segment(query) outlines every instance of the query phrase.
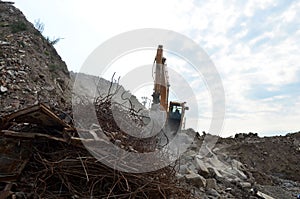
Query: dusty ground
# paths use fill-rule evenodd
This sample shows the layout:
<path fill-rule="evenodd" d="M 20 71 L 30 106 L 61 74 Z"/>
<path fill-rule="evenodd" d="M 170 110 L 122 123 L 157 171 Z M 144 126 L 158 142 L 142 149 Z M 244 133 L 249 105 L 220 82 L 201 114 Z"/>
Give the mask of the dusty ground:
<path fill-rule="evenodd" d="M 247 136 L 247 135 L 243 138 L 239 138 L 233 139 L 229 138 L 225 139 L 220 139 L 218 143 L 220 145 L 224 145 L 227 147 L 224 150 L 227 154 L 246 164 L 249 169 L 254 169 L 260 172 L 277 177 L 289 180 L 300 181 L 300 175 L 295 175 L 300 173 L 300 132 L 297 133 L 291 133 L 284 136 L 265 137 L 263 138 Z M 273 183 L 272 179 L 268 180 L 263 180 L 263 178 L 261 183 L 268 185 Z M 260 178 L 259 174 L 254 174 L 254 177 Z"/>
<path fill-rule="evenodd" d="M 232 158 L 236 159 L 244 164 L 247 169 L 252 175 L 258 188 L 271 196 L 275 198 L 296 198 L 296 195 L 300 193 L 300 163 L 299 165 L 300 157 L 300 132 L 296 133 L 290 133 L 285 136 L 264 137 L 260 138 L 251 134 L 241 134 L 236 136 L 236 138 L 220 138 L 216 146 L 222 148 L 218 153 L 222 152 Z"/>

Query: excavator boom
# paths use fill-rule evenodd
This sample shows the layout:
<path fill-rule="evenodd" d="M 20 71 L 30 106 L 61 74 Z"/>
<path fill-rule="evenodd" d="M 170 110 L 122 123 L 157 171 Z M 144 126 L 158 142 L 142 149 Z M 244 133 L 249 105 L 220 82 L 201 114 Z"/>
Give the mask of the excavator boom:
<path fill-rule="evenodd" d="M 166 59 L 163 56 L 163 46 L 161 45 L 159 45 L 157 51 L 155 59 L 155 74 L 154 91 L 153 96 L 153 104 L 160 104 L 167 112 L 168 108 L 168 99 L 169 87 L 168 78 L 166 72 L 167 71 L 165 63 Z"/>

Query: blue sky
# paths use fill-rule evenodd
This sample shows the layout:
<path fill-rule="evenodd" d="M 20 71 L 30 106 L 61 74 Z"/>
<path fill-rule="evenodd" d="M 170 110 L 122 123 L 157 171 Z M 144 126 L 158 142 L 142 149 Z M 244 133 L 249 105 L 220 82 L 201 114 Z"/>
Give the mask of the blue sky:
<path fill-rule="evenodd" d="M 89 0 L 85 1 L 73 0 L 53 0 L 49 1 L 31 0 L 15 0 L 15 6 L 19 8 L 31 22 L 40 19 L 45 25 L 44 35 L 65 38 L 55 45 L 58 52 L 71 70 L 78 71 L 89 54 L 100 44 L 113 36 L 126 31 L 139 28 L 161 28 L 173 30 L 185 35 L 197 42 L 210 57 L 218 70 L 224 85 L 226 101 L 226 116 L 222 135 L 227 136 L 239 132 L 257 132 L 261 135 L 283 134 L 300 130 L 300 26 L 300 1 L 277 0 L 225 1 L 220 0 L 206 1 L 189 0 L 145 1 L 132 0 L 124 1 L 111 0 L 107 1 Z M 201 110 L 201 124 L 198 130 L 206 129 L 210 122 L 211 112 L 211 104 L 209 98 L 209 92 L 203 92 L 203 82 L 198 82 L 190 76 L 190 82 L 194 85 L 198 85 L 197 96 Z"/>

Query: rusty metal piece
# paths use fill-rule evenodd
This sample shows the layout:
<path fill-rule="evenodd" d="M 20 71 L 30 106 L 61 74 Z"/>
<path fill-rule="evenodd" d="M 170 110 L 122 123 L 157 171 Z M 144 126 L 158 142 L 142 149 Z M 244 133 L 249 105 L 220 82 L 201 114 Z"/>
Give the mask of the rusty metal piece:
<path fill-rule="evenodd" d="M 13 139 L 8 139 L 2 138 L 0 141 L 0 155 L 1 153 L 0 160 L 1 164 L 0 165 L 0 182 L 13 181 L 15 181 L 26 165 L 29 159 L 31 152 L 31 144 L 28 142 L 24 142 L 20 143 L 19 140 Z"/>
<path fill-rule="evenodd" d="M 12 183 L 8 183 L 8 185 L 7 183 L 4 189 L 5 190 L 0 191 L 0 199 L 6 199 L 7 198 L 12 194 L 11 189 L 13 184 Z"/>

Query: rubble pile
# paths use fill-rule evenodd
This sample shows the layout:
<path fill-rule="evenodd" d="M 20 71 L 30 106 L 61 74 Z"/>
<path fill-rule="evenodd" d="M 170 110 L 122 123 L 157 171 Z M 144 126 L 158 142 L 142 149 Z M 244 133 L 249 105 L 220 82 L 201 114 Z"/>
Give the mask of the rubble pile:
<path fill-rule="evenodd" d="M 70 109 L 71 89 L 69 74 L 66 64 L 62 60 L 54 48 L 31 23 L 27 21 L 22 12 L 17 9 L 9 3 L 0 1 L 0 108 L 0 115 L 11 113 L 16 111 L 41 102 L 60 109 L 65 110 Z"/>
<path fill-rule="evenodd" d="M 258 136 L 254 137 L 244 137 L 238 141 L 236 140 L 229 141 L 227 144 L 230 145 L 227 149 L 228 153 L 237 158 L 241 161 L 248 165 L 249 168 L 254 168 L 261 172 L 289 180 L 300 181 L 300 176 L 294 173 L 300 173 L 300 167 L 299 163 L 300 157 L 300 132 L 296 133 L 290 133 L 285 136 L 275 136 L 271 137 L 259 138 Z M 249 151 L 249 148 L 252 148 L 253 152 Z M 273 183 L 271 182 L 267 183 L 265 182 L 261 182 L 267 184 Z"/>
<path fill-rule="evenodd" d="M 115 170 L 110 167 L 105 165 L 97 159 L 86 149 L 82 143 L 93 141 L 94 145 L 101 145 L 102 139 L 94 140 L 79 137 L 75 129 L 56 116 L 49 108 L 42 104 L 40 104 L 6 116 L 1 119 L 2 122 L 0 136 L 2 145 L 0 162 L 1 160 L 0 191 L 0 198 L 10 197 L 17 198 L 55 198 L 59 197 L 88 198 L 92 197 L 99 198 L 167 198 L 171 197 L 178 198 L 189 198 L 190 195 L 188 190 L 180 186 L 179 182 L 175 176 L 176 172 L 173 166 L 168 166 L 154 172 L 142 173 L 128 173 Z M 110 134 L 117 132 L 113 125 L 105 127 L 106 132 Z M 131 146 L 128 139 L 122 139 L 123 146 Z M 104 110 L 105 103 L 97 104 L 98 110 Z M 106 125 L 110 123 L 114 119 L 106 115 Z M 143 150 L 146 148 L 141 148 L 135 147 L 135 150 Z M 115 142 L 114 136 L 107 136 Z"/>
<path fill-rule="evenodd" d="M 202 198 L 206 199 L 233 198 L 271 199 L 275 198 L 286 199 L 295 198 L 300 192 L 300 132 L 288 134 L 285 136 L 259 137 L 257 133 L 240 133 L 231 138 L 215 137 L 209 134 L 200 134 L 191 129 L 182 130 L 175 146 L 180 148 L 188 140 L 194 141 L 175 163 L 152 172 L 123 172 L 117 169 L 113 169 L 94 157 L 87 146 L 93 146 L 108 159 L 114 161 L 123 161 L 123 167 L 129 166 L 125 161 L 106 147 L 110 144 L 132 154 L 142 154 L 156 151 L 170 142 L 175 135 L 167 136 L 161 145 L 161 135 L 150 137 L 136 136 L 149 122 L 149 116 L 142 111 L 143 107 L 135 97 L 115 82 L 84 74 L 69 73 L 67 67 L 51 44 L 34 27 L 12 3 L 0 1 L 0 199 L 9 198 Z M 71 95 L 74 79 L 80 79 L 83 84 L 76 86 L 81 96 L 74 96 L 71 104 Z M 206 138 L 218 138 L 214 147 L 205 143 Z M 74 119 L 79 112 L 82 117 Z M 152 158 L 146 160 L 151 166 Z M 94 114 L 96 121 L 90 120 Z M 161 159 L 165 161 L 169 154 Z"/>
<path fill-rule="evenodd" d="M 99 146 L 106 142 L 111 142 L 128 151 L 135 153 L 142 153 L 146 150 L 152 151 L 147 147 L 141 147 L 134 142 L 116 125 L 108 107 L 110 97 L 106 96 L 102 98 L 97 98 L 95 105 L 98 116 L 102 116 L 99 123 L 106 135 L 92 134 L 89 129 L 78 129 L 79 132 L 84 131 L 86 138 L 78 136 L 78 132 L 73 126 L 68 124 L 46 106 L 41 104 L 30 107 L 5 116 L 1 118 L 0 147 L 1 156 L 0 177 L 0 197 L 25 198 L 49 198 L 62 197 L 85 198 L 89 197 L 102 198 L 197 198 L 285 198 L 292 198 L 300 190 L 300 186 L 298 182 L 262 173 L 261 174 L 271 179 L 271 184 L 256 175 L 261 172 L 235 159 L 234 153 L 230 152 L 233 140 L 238 145 L 243 144 L 238 139 L 228 138 L 219 138 L 218 143 L 211 149 L 206 147 L 209 152 L 205 156 L 200 152 L 204 142 L 204 136 L 200 136 L 191 129 L 185 130 L 181 134 L 195 138 L 192 144 L 175 165 L 165 167 L 157 171 L 139 174 L 115 170 L 96 159 L 85 147 L 86 142 Z M 138 112 L 125 108 L 122 112 L 129 118 L 138 118 Z M 286 135 L 287 139 L 292 141 L 293 145 L 297 145 L 299 133 Z M 256 136 L 251 139 L 247 139 L 247 143 L 267 139 Z M 100 135 L 96 140 L 95 135 Z M 209 134 L 205 136 L 213 136 Z"/>
<path fill-rule="evenodd" d="M 178 165 L 179 173 L 178 171 L 177 177 L 182 180 L 190 184 L 193 188 L 196 198 L 247 198 L 251 197 L 256 198 L 255 193 L 251 193 L 251 190 L 253 183 L 252 179 L 248 177 L 246 172 L 243 168 L 243 164 L 222 154 L 218 154 L 215 152 L 219 149 L 212 149 L 207 148 L 209 153 L 205 155 L 201 155 L 201 147 L 204 141 L 204 136 L 199 136 L 199 135 L 195 137 L 193 144 L 189 148 L 182 156 Z M 192 134 L 193 130 L 189 128 L 187 134 Z M 213 136 L 209 134 L 205 136 Z"/>
<path fill-rule="evenodd" d="M 300 184 L 297 176 L 299 165 L 294 160 L 299 160 L 299 140 L 300 132 L 282 136 L 268 137 L 260 138 L 257 134 L 251 133 L 236 134 L 235 138 L 223 138 L 219 137 L 216 145 L 212 148 L 204 146 L 208 153 L 206 154 L 202 152 L 204 143 L 204 138 L 207 136 L 215 137 L 209 134 L 195 137 L 194 141 L 186 152 L 181 156 L 179 164 L 177 165 L 178 169 L 177 177 L 182 181 L 188 182 L 194 191 L 194 197 L 199 198 L 266 198 L 264 199 L 275 198 L 286 199 L 295 198 L 300 191 Z M 276 158 L 280 157 L 281 159 L 276 161 L 264 158 L 267 155 Z M 185 130 L 186 135 L 194 135 L 193 129 Z M 282 169 L 281 165 L 285 165 L 284 170 L 274 172 L 280 168 Z M 276 143 L 277 148 L 272 144 Z M 291 155 L 286 154 L 291 152 Z"/>

